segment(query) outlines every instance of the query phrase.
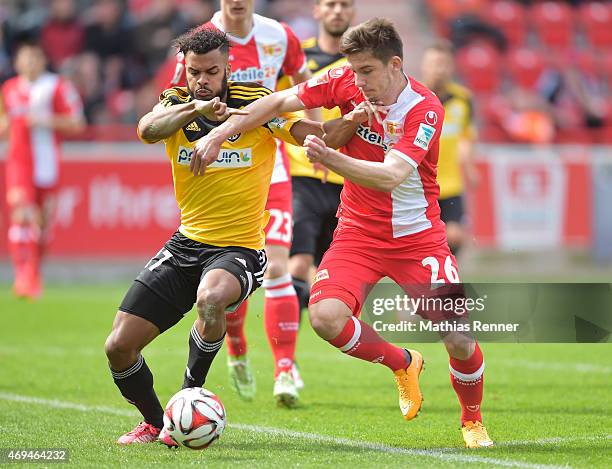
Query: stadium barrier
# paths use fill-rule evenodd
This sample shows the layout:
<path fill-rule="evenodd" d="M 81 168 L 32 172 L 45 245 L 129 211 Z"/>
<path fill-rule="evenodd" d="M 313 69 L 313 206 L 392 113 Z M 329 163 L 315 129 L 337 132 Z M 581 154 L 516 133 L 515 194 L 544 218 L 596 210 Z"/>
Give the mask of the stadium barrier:
<path fill-rule="evenodd" d="M 600 260 L 612 260 L 612 211 L 609 207 L 612 200 L 612 147 L 553 146 L 539 147 L 508 145 L 479 145 L 477 163 L 482 177 L 479 186 L 468 195 L 468 210 L 476 247 L 518 251 L 548 249 L 560 247 L 593 249 Z M 174 200 L 170 167 L 161 145 L 144 145 L 140 143 L 75 143 L 65 144 L 53 242 L 50 251 L 51 256 L 96 258 L 113 257 L 147 257 L 153 254 L 177 227 L 179 222 L 178 211 Z M 0 229 L 6 234 L 6 208 L 3 200 L 0 222 Z M 0 257 L 6 257 L 6 235 L 0 237 Z M 4 161 L 0 158 L 0 186 L 4 194 Z"/>

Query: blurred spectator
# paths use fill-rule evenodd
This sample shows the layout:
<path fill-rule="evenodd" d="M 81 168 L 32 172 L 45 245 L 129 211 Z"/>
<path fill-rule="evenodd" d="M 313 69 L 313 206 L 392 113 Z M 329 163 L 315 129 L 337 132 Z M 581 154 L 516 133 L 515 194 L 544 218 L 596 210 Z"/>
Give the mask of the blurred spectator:
<path fill-rule="evenodd" d="M 69 73 L 72 82 L 75 86 L 80 95 L 83 102 L 84 114 L 87 122 L 104 122 L 109 120 L 106 113 L 104 88 L 102 84 L 102 63 L 100 57 L 93 53 L 89 52 L 81 54 L 77 60 L 73 62 L 74 65 Z"/>
<path fill-rule="evenodd" d="M 318 35 L 318 24 L 313 18 L 312 14 L 313 2 L 307 2 L 300 0 L 278 0 L 269 2 L 268 15 L 271 17 L 287 23 L 299 39 L 304 39 Z"/>
<path fill-rule="evenodd" d="M 11 47 L 10 40 L 10 27 L 8 23 L 8 12 L 4 7 L 0 6 L 0 84 L 10 77 L 13 74 L 10 56 Z"/>
<path fill-rule="evenodd" d="M 454 19 L 451 23 L 451 27 L 450 37 L 453 44 L 456 49 L 463 47 L 476 40 L 485 40 L 492 43 L 498 50 L 503 51 L 507 50 L 507 40 L 503 33 L 497 28 L 483 20 L 481 17 L 475 14 L 464 14 Z"/>
<path fill-rule="evenodd" d="M 49 18 L 42 28 L 40 36 L 41 43 L 48 58 L 51 66 L 55 70 L 60 70 L 65 60 L 73 57 L 83 49 L 85 40 L 85 32 L 84 28 L 77 17 L 76 5 L 74 0 L 52 0 L 50 6 L 50 14 Z"/>
<path fill-rule="evenodd" d="M 543 144 L 552 142 L 555 136 L 554 120 L 551 107 L 536 91 L 523 88 L 516 87 L 503 96 L 497 98 L 494 107 L 494 116 L 510 141 L 521 143 Z"/>
<path fill-rule="evenodd" d="M 138 25 L 135 31 L 135 45 L 137 53 L 142 60 L 146 71 L 148 75 L 154 73 L 166 58 L 172 41 L 186 31 L 190 25 L 175 5 L 174 0 L 153 0 L 151 7 L 150 14 L 142 23 Z"/>
<path fill-rule="evenodd" d="M 539 84 L 539 92 L 548 103 L 554 108 L 557 126 L 561 129 L 566 128 L 587 128 L 594 129 L 602 127 L 604 123 L 605 111 L 603 104 L 606 99 L 605 86 L 602 79 L 585 67 L 581 67 L 577 57 L 572 57 L 560 67 L 548 69 L 543 75 Z"/>
<path fill-rule="evenodd" d="M 127 21 L 124 17 L 122 6 L 119 0 L 97 0 L 88 14 L 91 16 L 90 21 L 86 28 L 85 50 L 97 54 L 103 62 L 103 69 L 108 76 L 104 78 L 115 83 L 120 81 L 120 74 L 124 66 L 129 63 L 132 55 L 132 35 Z"/>

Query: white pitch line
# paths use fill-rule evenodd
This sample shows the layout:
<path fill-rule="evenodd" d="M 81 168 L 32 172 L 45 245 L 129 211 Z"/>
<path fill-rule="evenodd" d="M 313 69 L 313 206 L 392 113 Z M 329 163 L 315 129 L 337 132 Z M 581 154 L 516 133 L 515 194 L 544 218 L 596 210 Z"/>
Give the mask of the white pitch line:
<path fill-rule="evenodd" d="M 530 469 L 554 469 L 565 468 L 569 466 L 558 466 L 537 464 L 513 460 L 505 460 L 461 453 L 451 453 L 447 450 L 441 450 L 413 449 L 396 447 L 383 444 L 364 442 L 342 438 L 278 428 L 235 423 L 229 426 L 238 430 L 298 439 L 302 439 L 340 446 L 347 446 L 364 450 L 392 454 L 400 454 L 410 456 L 428 457 L 449 462 L 473 462 L 505 467 L 510 467 Z M 94 406 L 64 401 L 27 396 L 9 393 L 0 392 L 0 399 L 9 401 L 43 405 L 55 408 L 75 410 L 83 412 L 96 412 L 122 416 L 136 416 L 137 412 L 104 406 Z"/>

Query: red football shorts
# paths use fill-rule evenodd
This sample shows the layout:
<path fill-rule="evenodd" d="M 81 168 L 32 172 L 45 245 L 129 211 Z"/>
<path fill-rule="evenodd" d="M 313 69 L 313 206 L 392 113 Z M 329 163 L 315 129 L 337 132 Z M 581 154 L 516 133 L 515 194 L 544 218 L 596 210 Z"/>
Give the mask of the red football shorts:
<path fill-rule="evenodd" d="M 291 181 L 271 184 L 266 206 L 266 210 L 268 210 L 270 215 L 269 221 L 265 229 L 266 240 L 266 244 L 282 246 L 290 249 L 292 240 L 293 222 L 292 197 L 291 188 Z"/>
<path fill-rule="evenodd" d="M 57 185 L 43 188 L 34 186 L 31 166 L 21 164 L 8 160 L 5 165 L 6 199 L 7 205 L 11 208 L 20 205 L 25 205 L 36 204 L 40 206 L 46 204 L 47 200 L 53 197 L 57 189 Z"/>
<path fill-rule="evenodd" d="M 393 240 L 389 243 L 366 235 L 357 228 L 339 225 L 334 235 L 334 240 L 323 258 L 311 287 L 310 305 L 328 298 L 339 299 L 350 308 L 354 315 L 358 316 L 366 298 L 375 284 L 384 277 L 389 277 L 404 289 L 409 296 L 424 294 L 436 296 L 436 291 L 447 290 L 450 285 L 460 283 L 456 261 L 447 244 L 444 223 L 425 231 Z M 432 285 L 448 286 L 441 289 L 431 289 Z M 437 317 L 428 317 L 428 319 L 442 319 Z"/>

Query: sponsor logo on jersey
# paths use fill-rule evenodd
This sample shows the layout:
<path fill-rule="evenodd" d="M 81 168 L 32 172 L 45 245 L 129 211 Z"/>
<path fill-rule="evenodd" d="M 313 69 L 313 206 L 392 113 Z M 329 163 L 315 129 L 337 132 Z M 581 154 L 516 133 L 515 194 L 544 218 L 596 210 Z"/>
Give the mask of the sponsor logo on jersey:
<path fill-rule="evenodd" d="M 318 271 L 315 276 L 313 281 L 313 285 L 319 281 L 327 279 L 331 278 L 330 277 L 327 269 L 323 269 L 319 271 Z"/>
<path fill-rule="evenodd" d="M 185 166 L 189 166 L 192 158 L 193 150 L 193 149 L 180 146 L 179 151 L 177 157 L 177 164 Z"/>
<path fill-rule="evenodd" d="M 220 152 L 216 161 L 208 166 L 212 168 L 224 168 L 228 169 L 235 168 L 252 167 L 252 148 L 244 148 L 242 149 L 222 149 Z M 190 165 L 193 153 L 193 149 L 180 146 L 177 158 L 177 164 L 185 166 L 189 166 Z"/>
<path fill-rule="evenodd" d="M 425 122 L 431 126 L 435 126 L 436 125 L 438 121 L 438 117 L 436 112 L 432 111 L 428 111 L 425 116 Z"/>
<path fill-rule="evenodd" d="M 195 121 L 192 121 L 186 128 L 186 130 L 191 131 L 199 132 L 201 130 L 200 128 Z"/>
<path fill-rule="evenodd" d="M 384 143 L 384 139 L 379 133 L 372 131 L 369 127 L 362 125 L 358 128 L 356 133 L 360 138 L 368 143 L 382 147 L 385 152 L 389 151 L 388 150 L 388 145 Z"/>
<path fill-rule="evenodd" d="M 251 82 L 255 82 L 262 84 L 264 80 L 272 78 L 276 78 L 278 74 L 278 69 L 272 66 L 268 66 L 260 68 L 254 66 L 244 69 L 238 69 L 232 72 L 230 78 L 231 81 Z"/>
<path fill-rule="evenodd" d="M 332 68 L 329 72 L 329 76 L 332 78 L 340 78 L 344 73 L 345 69 L 342 67 L 334 67 L 336 68 Z"/>
<path fill-rule="evenodd" d="M 278 129 L 283 129 L 287 122 L 287 119 L 280 117 L 276 117 L 267 122 L 270 127 L 274 127 Z"/>
<path fill-rule="evenodd" d="M 433 127 L 424 123 L 420 123 L 418 131 L 413 144 L 425 150 L 429 150 L 429 145 L 435 133 L 436 129 Z"/>

